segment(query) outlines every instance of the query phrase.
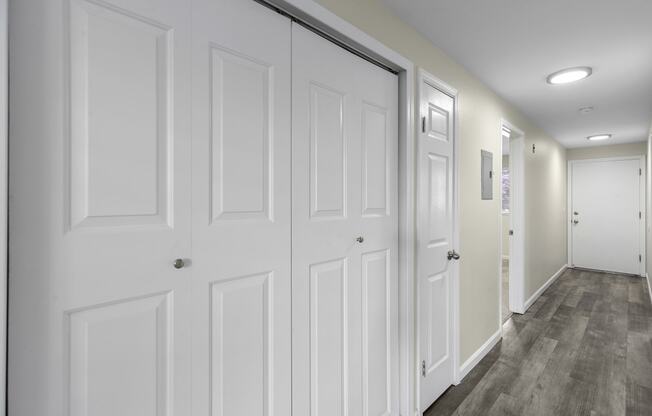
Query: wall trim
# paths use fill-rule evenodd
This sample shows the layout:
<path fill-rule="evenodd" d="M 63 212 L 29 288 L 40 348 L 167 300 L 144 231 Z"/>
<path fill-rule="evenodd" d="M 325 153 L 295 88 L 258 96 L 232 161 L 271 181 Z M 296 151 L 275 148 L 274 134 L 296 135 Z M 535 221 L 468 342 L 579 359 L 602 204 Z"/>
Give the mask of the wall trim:
<path fill-rule="evenodd" d="M 556 281 L 558 277 L 562 275 L 568 268 L 568 264 L 564 265 L 556 272 L 525 302 L 524 307 L 524 312 L 527 311 L 549 286 Z"/>
<path fill-rule="evenodd" d="M 458 373 L 458 378 L 455 383 L 457 385 L 461 383 L 464 378 L 491 350 L 502 338 L 502 327 L 500 327 L 488 340 L 465 361 L 460 367 Z"/>
<path fill-rule="evenodd" d="M 650 277 L 648 273 L 645 274 L 645 275 L 647 283 L 648 289 L 649 299 L 652 304 L 652 287 L 650 283 Z"/>

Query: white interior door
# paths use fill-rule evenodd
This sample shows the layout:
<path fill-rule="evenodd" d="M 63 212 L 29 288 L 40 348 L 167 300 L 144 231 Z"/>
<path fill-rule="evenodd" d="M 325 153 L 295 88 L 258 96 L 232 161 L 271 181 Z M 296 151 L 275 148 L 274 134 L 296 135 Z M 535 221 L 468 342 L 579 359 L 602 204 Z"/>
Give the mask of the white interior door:
<path fill-rule="evenodd" d="M 643 211 L 644 202 L 642 182 L 644 177 L 642 173 L 644 163 L 641 158 L 616 160 L 592 160 L 571 162 L 571 193 L 570 197 L 571 219 L 571 266 L 640 275 L 644 272 L 642 237 L 644 216 Z"/>
<path fill-rule="evenodd" d="M 189 415 L 190 411 L 190 268 L 173 268 L 174 259 L 190 257 L 190 9 L 183 0 L 114 0 L 110 2 L 78 0 L 43 0 L 11 3 L 11 66 L 12 90 L 11 135 L 11 266 L 9 340 L 9 414 L 16 416 L 52 415 L 139 416 Z"/>
<path fill-rule="evenodd" d="M 193 0 L 193 253 L 193 415 L 229 416 L 289 415 L 291 387 L 290 191 L 291 137 L 290 117 L 291 65 L 291 21 L 251 0 Z"/>
<path fill-rule="evenodd" d="M 398 77 L 351 54 L 298 25 L 293 25 L 293 295 L 293 414 L 297 416 L 398 415 L 397 230 L 397 134 Z"/>
<path fill-rule="evenodd" d="M 430 84 L 426 79 L 420 85 L 422 126 L 419 142 L 418 179 L 418 223 L 417 230 L 418 252 L 418 307 L 420 370 L 420 407 L 423 412 L 453 383 L 452 318 L 452 285 L 456 270 L 456 262 L 447 258 L 448 252 L 453 250 L 453 213 L 454 137 L 455 104 L 454 99 Z"/>

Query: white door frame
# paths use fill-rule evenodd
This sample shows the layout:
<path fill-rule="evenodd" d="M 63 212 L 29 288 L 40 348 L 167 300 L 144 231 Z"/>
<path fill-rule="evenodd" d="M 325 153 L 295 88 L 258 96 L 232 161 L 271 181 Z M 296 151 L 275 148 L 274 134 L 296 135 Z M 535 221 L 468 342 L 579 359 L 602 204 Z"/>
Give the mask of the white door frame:
<path fill-rule="evenodd" d="M 418 84 L 416 97 L 422 97 L 422 90 L 424 83 L 428 84 L 454 99 L 454 123 L 453 135 L 454 139 L 453 154 L 453 173 L 453 225 L 452 248 L 458 250 L 460 241 L 459 212 L 459 159 L 460 155 L 459 130 L 459 91 L 420 67 L 418 74 Z M 450 262 L 451 275 L 450 296 L 450 312 L 451 338 L 449 347 L 451 352 L 453 364 L 453 372 L 451 379 L 453 384 L 458 385 L 462 379 L 460 370 L 459 355 L 460 342 L 459 311 L 459 262 Z M 419 331 L 420 325 L 419 313 L 415 315 L 416 332 L 414 337 L 417 341 L 415 346 L 417 361 L 420 354 L 418 341 L 421 335 Z M 417 371 L 416 378 L 417 398 L 416 405 L 419 406 L 420 382 L 421 378 Z M 415 309 L 419 311 L 419 299 L 417 295 Z M 417 199 L 424 196 L 416 194 Z M 417 152 L 421 151 L 417 143 Z M 427 409 L 417 409 L 422 412 Z M 419 155 L 418 160 L 422 159 Z"/>
<path fill-rule="evenodd" d="M 569 230 L 567 234 L 567 264 L 572 268 L 572 227 L 570 227 L 572 219 L 572 190 L 573 166 L 584 163 L 605 162 L 613 161 L 636 160 L 640 161 L 639 165 L 641 170 L 639 184 L 639 208 L 641 215 L 639 241 L 639 246 L 641 257 L 640 267 L 639 271 L 641 276 L 646 276 L 646 220 L 647 216 L 646 211 L 646 156 L 642 155 L 638 156 L 631 156 L 600 158 L 572 160 L 568 161 L 567 178 L 567 224 L 569 224 Z"/>
<path fill-rule="evenodd" d="M 417 357 L 415 347 L 416 286 L 415 271 L 416 255 L 415 188 L 416 131 L 414 122 L 415 112 L 415 66 L 411 61 L 389 48 L 351 24 L 328 10 L 313 0 L 254 0 L 266 2 L 316 27 L 347 47 L 370 56 L 397 71 L 399 79 L 399 187 L 398 191 L 399 203 L 399 342 L 400 362 L 399 366 L 400 414 L 405 415 L 415 415 L 420 414 L 417 408 L 416 394 Z"/>
<path fill-rule="evenodd" d="M 502 156 L 502 137 L 503 127 L 511 130 L 510 143 L 510 162 L 509 166 L 510 172 L 510 229 L 514 231 L 514 235 L 510 237 L 509 282 L 509 307 L 510 311 L 521 314 L 525 313 L 525 286 L 524 282 L 525 266 L 525 183 L 524 157 L 525 147 L 525 133 L 506 119 L 501 119 L 498 132 L 500 139 Z M 498 282 L 499 286 L 498 323 L 502 336 L 502 265 L 502 226 L 499 234 L 500 244 Z M 501 208 L 501 225 L 502 223 L 502 206 Z"/>

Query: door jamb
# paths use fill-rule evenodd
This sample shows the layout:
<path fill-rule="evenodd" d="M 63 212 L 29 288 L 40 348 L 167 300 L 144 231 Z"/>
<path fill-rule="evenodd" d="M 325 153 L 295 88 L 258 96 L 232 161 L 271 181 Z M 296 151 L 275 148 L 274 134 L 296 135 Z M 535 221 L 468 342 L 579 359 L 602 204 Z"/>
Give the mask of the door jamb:
<path fill-rule="evenodd" d="M 7 345 L 8 341 L 7 334 L 8 318 L 7 314 L 8 300 L 7 292 L 8 278 L 8 265 L 7 261 L 8 245 L 8 150 L 8 56 L 9 52 L 8 37 L 8 0 L 0 0 L 0 192 L 2 196 L 0 204 L 0 327 L 0 415 L 7 415 L 6 391 L 7 387 Z"/>
<path fill-rule="evenodd" d="M 646 276 L 646 261 L 647 253 L 646 230 L 647 208 L 646 203 L 647 199 L 646 190 L 647 167 L 645 155 L 636 155 L 634 156 L 629 156 L 583 159 L 569 160 L 567 168 L 567 222 L 569 229 L 567 233 L 567 263 L 571 268 L 574 267 L 572 261 L 572 228 L 570 225 L 573 219 L 572 210 L 572 188 L 573 166 L 582 163 L 603 162 L 627 160 L 639 160 L 640 175 L 639 184 L 639 209 L 641 213 L 641 219 L 639 229 L 639 246 L 641 258 L 641 264 L 639 270 L 641 276 Z"/>
<path fill-rule="evenodd" d="M 514 234 L 510 239 L 509 294 L 509 310 L 519 314 L 525 313 L 525 283 L 524 278 L 525 270 L 525 178 L 524 160 L 525 156 L 525 132 L 505 119 L 500 119 L 499 131 L 502 157 L 502 132 L 505 127 L 513 133 L 510 137 L 510 210 L 510 229 L 514 230 Z M 498 284 L 499 282 L 498 323 L 502 338 L 502 226 L 499 235 L 500 239 Z M 501 208 L 501 226 L 502 224 L 502 206 Z"/>
<path fill-rule="evenodd" d="M 399 233 L 399 294 L 398 318 L 399 334 L 399 410 L 402 415 L 418 415 L 416 392 L 417 358 L 415 348 L 415 313 L 416 281 L 415 276 L 416 254 L 416 222 L 415 169 L 416 163 L 415 95 L 415 67 L 412 62 L 322 6 L 314 0 L 261 0 L 267 3 L 293 14 L 339 41 L 385 64 L 398 72 L 399 84 L 399 163 L 398 171 Z"/>
<path fill-rule="evenodd" d="M 459 130 L 459 95 L 458 90 L 428 72 L 421 67 L 418 72 L 417 103 L 416 108 L 421 109 L 421 96 L 424 82 L 428 84 L 454 99 L 453 138 L 454 136 L 453 155 L 453 225 L 452 248 L 459 249 L 460 242 L 460 206 L 459 189 L 460 183 L 459 166 L 460 151 Z M 459 267 L 459 262 L 452 262 L 451 267 L 451 284 L 449 290 L 451 304 L 449 305 L 451 330 L 451 339 L 449 345 L 453 361 L 451 379 L 452 384 L 457 385 L 461 384 L 460 360 L 460 319 L 459 278 L 460 274 Z M 419 345 L 420 329 L 419 310 L 419 301 L 418 295 L 415 299 L 415 308 L 417 312 L 415 316 L 415 346 L 417 361 L 420 356 Z M 417 373 L 416 388 L 417 399 L 416 406 L 420 406 L 420 378 Z M 417 140 L 417 153 L 419 152 L 418 139 Z M 417 195 L 417 199 L 422 196 Z M 424 411 L 427 409 L 418 409 Z"/>

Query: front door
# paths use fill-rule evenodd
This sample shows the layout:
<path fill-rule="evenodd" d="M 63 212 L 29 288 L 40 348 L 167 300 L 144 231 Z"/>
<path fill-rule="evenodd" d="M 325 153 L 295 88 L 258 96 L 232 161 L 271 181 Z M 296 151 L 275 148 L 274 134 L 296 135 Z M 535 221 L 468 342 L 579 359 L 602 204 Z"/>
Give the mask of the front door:
<path fill-rule="evenodd" d="M 643 162 L 639 157 L 619 160 L 591 160 L 571 162 L 571 218 L 569 226 L 572 238 L 571 265 L 577 267 L 639 275 L 643 273 L 642 223 L 644 220 L 641 189 Z"/>

